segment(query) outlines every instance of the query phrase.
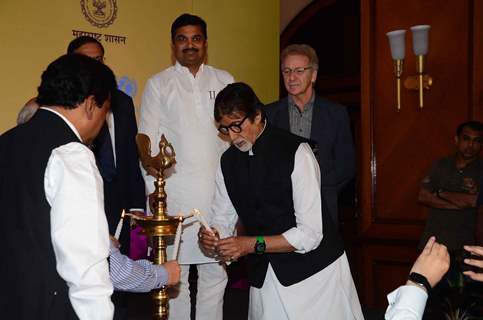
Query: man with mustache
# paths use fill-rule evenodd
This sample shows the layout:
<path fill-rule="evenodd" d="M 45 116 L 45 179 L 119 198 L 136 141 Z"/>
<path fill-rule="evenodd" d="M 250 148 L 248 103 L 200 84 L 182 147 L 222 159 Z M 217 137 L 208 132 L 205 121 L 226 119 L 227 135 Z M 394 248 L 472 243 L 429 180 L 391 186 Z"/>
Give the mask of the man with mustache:
<path fill-rule="evenodd" d="M 150 78 L 145 87 L 142 100 L 140 117 L 139 132 L 149 136 L 153 154 L 157 154 L 159 150 L 158 143 L 163 133 L 175 149 L 177 163 L 169 172 L 169 178 L 166 185 L 168 214 L 175 215 L 180 213 L 186 214 L 196 207 L 210 219 L 210 208 L 215 189 L 215 173 L 221 154 L 228 145 L 218 137 L 213 115 L 215 95 L 228 84 L 233 82 L 233 78 L 229 73 L 204 64 L 207 50 L 207 32 L 206 23 L 200 17 L 188 14 L 181 14 L 173 23 L 171 29 L 172 50 L 176 61 L 174 65 Z M 193 217 L 184 221 L 183 232 L 183 240 L 180 247 L 178 260 L 181 266 L 181 278 L 178 292 L 170 301 L 170 312 L 169 319 L 190 319 L 190 300 L 188 278 L 190 265 L 196 265 L 198 272 L 198 279 L 196 303 L 196 320 L 211 320 L 222 319 L 223 296 L 227 280 L 226 270 L 212 257 L 206 256 L 200 249 L 197 239 L 198 224 Z M 153 177 L 145 175 L 146 187 L 150 193 L 154 190 Z M 168 256 L 173 247 L 168 246 Z"/>

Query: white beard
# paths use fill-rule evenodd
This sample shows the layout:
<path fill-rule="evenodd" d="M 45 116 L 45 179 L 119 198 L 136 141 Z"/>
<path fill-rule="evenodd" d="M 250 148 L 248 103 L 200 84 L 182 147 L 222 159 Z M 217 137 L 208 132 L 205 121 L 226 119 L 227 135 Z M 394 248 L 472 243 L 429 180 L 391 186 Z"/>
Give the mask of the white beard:
<path fill-rule="evenodd" d="M 237 138 L 234 142 L 233 140 L 233 145 L 241 151 L 243 152 L 247 152 L 252 149 L 253 144 L 247 140 L 243 138 L 239 137 L 241 138 Z"/>

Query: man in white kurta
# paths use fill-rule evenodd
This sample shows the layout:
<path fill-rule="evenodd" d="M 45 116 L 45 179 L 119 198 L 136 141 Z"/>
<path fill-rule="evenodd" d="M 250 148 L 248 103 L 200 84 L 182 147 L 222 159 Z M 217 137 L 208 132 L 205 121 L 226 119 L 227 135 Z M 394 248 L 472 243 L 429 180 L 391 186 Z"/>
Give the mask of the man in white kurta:
<path fill-rule="evenodd" d="M 113 289 L 109 276 L 107 260 L 109 253 L 109 234 L 104 210 L 103 193 L 103 183 L 98 170 L 93 153 L 83 143 L 71 143 L 53 150 L 45 174 L 45 192 L 47 200 L 51 206 L 51 232 L 52 242 L 57 261 L 57 269 L 62 278 L 66 280 L 69 285 L 69 296 L 74 309 L 80 319 L 107 319 L 112 318 L 114 309 L 110 299 Z M 54 110 L 46 108 L 40 108 L 54 113 L 65 121 L 81 142 L 82 140 L 77 130 L 70 121 Z"/>
<path fill-rule="evenodd" d="M 236 83 L 226 87 L 217 97 L 215 107 L 215 116 L 220 125 L 218 130 L 229 137 L 233 146 L 224 153 L 216 177 L 216 191 L 213 206 L 212 226 L 218 233 L 218 238 L 203 228 L 200 233 L 200 242 L 207 251 L 216 253 L 227 262 L 248 254 L 248 272 L 263 272 L 261 266 L 268 259 L 276 259 L 278 253 L 288 258 L 287 253 L 298 253 L 285 260 L 290 263 L 319 248 L 323 237 L 324 226 L 321 215 L 320 172 L 315 156 L 307 143 L 299 142 L 303 140 L 287 132 L 267 125 L 255 94 L 246 84 Z M 299 281 L 287 286 L 282 285 L 276 274 L 274 265 L 269 261 L 264 279 L 258 288 L 252 286 L 250 290 L 249 319 L 257 320 L 310 319 L 363 319 L 363 317 L 345 253 L 343 253 L 326 267 Z M 277 204 L 269 201 L 285 201 L 281 196 L 291 189 L 292 193 L 288 202 L 295 212 L 277 214 Z M 272 227 L 282 224 L 288 217 L 289 221 L 295 221 L 294 226 L 279 234 L 274 233 Z M 238 216 L 247 230 L 247 236 L 233 236 Z M 289 177 L 283 176 L 292 162 L 293 169 Z M 266 247 L 259 249 L 258 244 L 262 236 Z M 264 190 L 261 194 L 247 189 Z M 301 270 L 288 270 L 295 274 Z M 280 161 L 280 166 L 272 161 Z M 267 167 L 275 167 L 274 172 Z"/>
<path fill-rule="evenodd" d="M 249 319 L 255 320 L 288 319 L 363 319 L 363 317 L 345 253 L 328 267 L 316 274 L 298 283 L 285 288 L 278 280 L 271 266 L 269 266 L 263 287 L 259 289 L 250 287 Z M 295 156 L 295 167 L 291 178 L 294 186 L 293 191 L 297 222 L 297 227 L 286 231 L 283 235 L 296 250 L 294 251 L 302 254 L 316 248 L 323 238 L 320 200 L 309 205 L 302 200 L 313 197 L 320 199 L 320 174 L 317 162 L 308 144 L 301 144 Z M 216 176 L 217 191 L 213 205 L 214 216 L 212 222 L 213 227 L 220 232 L 220 238 L 226 238 L 233 235 L 236 222 L 238 217 L 227 193 L 220 167 Z"/>
<path fill-rule="evenodd" d="M 203 63 L 206 53 L 206 24 L 198 17 L 185 14 L 175 19 L 172 29 L 173 52 L 177 60 L 174 65 L 148 79 L 143 95 L 140 116 L 139 132 L 148 135 L 151 141 L 152 154 L 157 154 L 159 150 L 158 144 L 163 133 L 176 151 L 176 164 L 169 174 L 166 184 L 168 215 L 188 214 L 196 207 L 210 219 L 210 208 L 213 197 L 215 185 L 214 181 L 216 168 L 221 154 L 227 146 L 218 136 L 213 117 L 213 107 L 216 94 L 228 84 L 234 81 L 229 73 L 212 67 Z M 169 319 L 190 319 L 190 302 L 188 282 L 189 265 L 197 265 L 198 277 L 196 319 L 203 320 L 222 319 L 222 309 L 223 295 L 227 280 L 226 272 L 223 267 L 212 258 L 203 254 L 197 242 L 197 233 L 200 226 L 193 217 L 184 221 L 182 240 L 178 257 L 182 271 L 178 295 L 170 299 L 170 312 Z M 148 194 L 154 191 L 154 178 L 145 175 L 146 186 Z M 171 255 L 172 246 L 168 246 L 168 256 Z"/>

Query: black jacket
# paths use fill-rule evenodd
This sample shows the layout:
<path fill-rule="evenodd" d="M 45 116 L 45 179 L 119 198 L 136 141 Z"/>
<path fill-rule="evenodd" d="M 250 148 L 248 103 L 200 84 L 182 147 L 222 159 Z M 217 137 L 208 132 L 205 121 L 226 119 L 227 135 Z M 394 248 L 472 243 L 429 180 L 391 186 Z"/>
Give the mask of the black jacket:
<path fill-rule="evenodd" d="M 232 145 L 221 157 L 221 166 L 228 194 L 246 231 L 248 236 L 269 235 L 278 235 L 297 225 L 295 219 L 291 175 L 294 168 L 295 154 L 300 144 L 306 140 L 287 132 L 267 125 L 261 136 L 257 139 L 253 148 L 254 155 L 250 156 L 247 152 L 242 152 Z M 282 286 L 287 286 L 297 283 L 320 271 L 333 262 L 342 255 L 343 251 L 342 241 L 339 237 L 328 212 L 322 210 L 323 232 L 323 238 L 319 246 L 314 250 L 304 254 L 292 252 L 286 253 L 266 253 L 262 255 L 250 254 L 247 258 L 248 277 L 250 285 L 259 288 L 263 285 L 269 262 Z"/>
<path fill-rule="evenodd" d="M 0 300 L 0 308 L 3 319 L 37 319 L 41 320 L 62 319 L 77 319 L 69 299 L 67 284 L 56 271 L 56 261 L 52 245 L 50 222 L 50 206 L 45 198 L 44 177 L 47 164 L 53 149 L 71 142 L 79 142 L 77 136 L 61 118 L 49 111 L 39 110 L 29 122 L 14 128 L 4 134 L 0 138 L 0 205 L 3 211 L 0 227 L 0 241 L 2 248 L 2 263 L 0 263 L 0 272 L 3 276 L 2 284 L 5 293 Z"/>

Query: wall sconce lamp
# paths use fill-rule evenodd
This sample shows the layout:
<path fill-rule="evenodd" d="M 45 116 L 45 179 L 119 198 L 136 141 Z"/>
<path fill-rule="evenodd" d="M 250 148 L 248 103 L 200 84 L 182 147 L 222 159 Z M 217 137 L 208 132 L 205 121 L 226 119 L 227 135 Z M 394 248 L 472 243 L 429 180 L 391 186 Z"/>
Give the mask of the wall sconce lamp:
<path fill-rule="evenodd" d="M 424 89 L 429 90 L 432 83 L 432 77 L 424 73 L 424 57 L 428 52 L 428 35 L 430 27 L 429 25 L 418 25 L 410 28 L 413 40 L 413 51 L 417 58 L 417 76 L 408 76 L 404 82 L 405 88 L 409 90 L 419 90 L 419 107 L 423 108 L 424 104 L 423 93 L 424 93 Z M 402 70 L 405 47 L 405 30 L 396 30 L 387 33 L 390 43 L 392 57 L 395 65 L 395 73 L 397 85 L 397 111 L 400 111 L 401 104 L 400 99 L 400 78 L 402 74 Z"/>
<path fill-rule="evenodd" d="M 424 75 L 424 57 L 428 52 L 428 35 L 430 27 L 429 25 L 419 25 L 409 28 L 412 32 L 413 40 L 413 50 L 414 54 L 418 57 L 417 66 L 417 72 L 418 84 L 416 88 L 410 84 L 410 76 L 405 82 L 405 87 L 408 89 L 419 89 L 419 104 L 420 108 L 423 108 L 423 93 L 424 89 L 430 90 L 428 89 L 432 84 L 432 78 L 428 75 Z M 427 78 L 425 83 L 424 78 Z"/>
<path fill-rule="evenodd" d="M 405 55 L 405 36 L 406 30 L 397 30 L 386 33 L 389 39 L 392 58 L 394 61 L 394 72 L 396 79 L 396 96 L 397 98 L 396 103 L 397 111 L 399 112 L 401 108 L 401 77 L 403 70 L 403 63 Z"/>

